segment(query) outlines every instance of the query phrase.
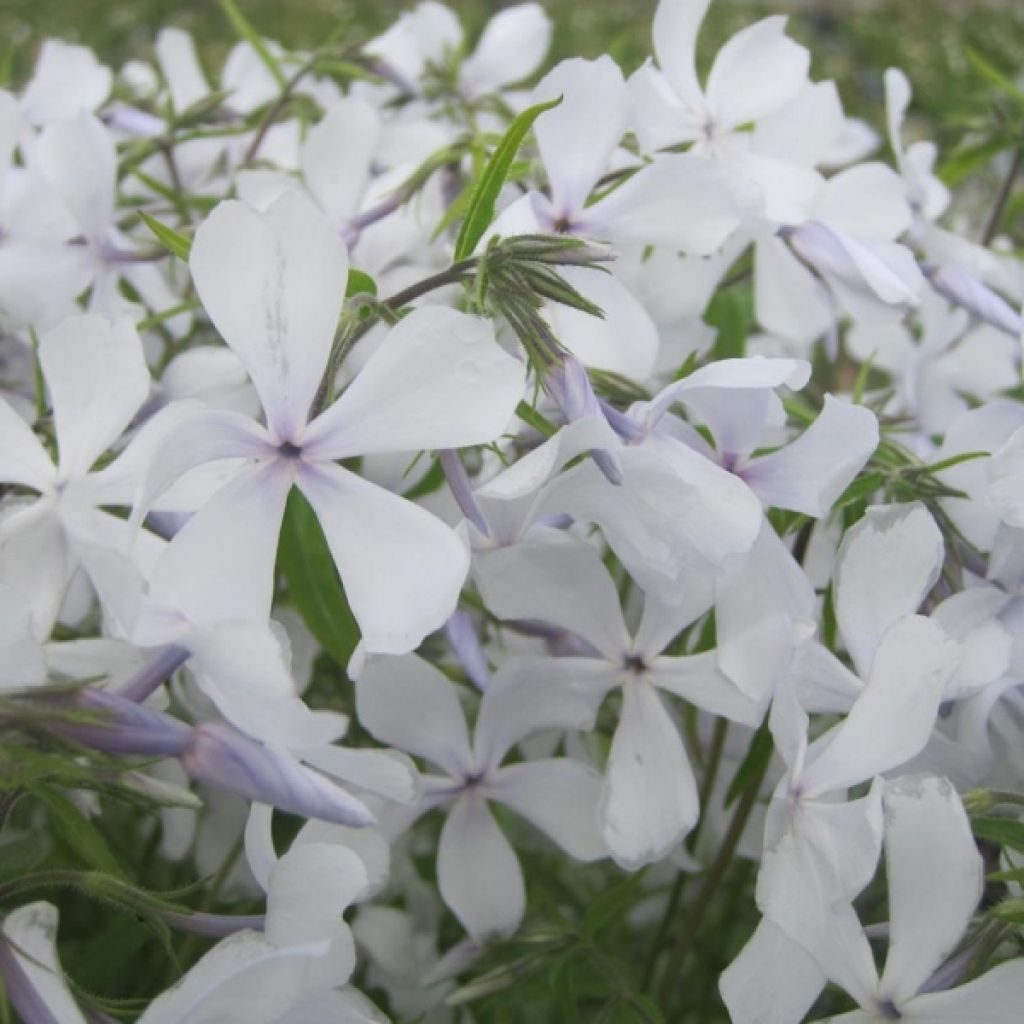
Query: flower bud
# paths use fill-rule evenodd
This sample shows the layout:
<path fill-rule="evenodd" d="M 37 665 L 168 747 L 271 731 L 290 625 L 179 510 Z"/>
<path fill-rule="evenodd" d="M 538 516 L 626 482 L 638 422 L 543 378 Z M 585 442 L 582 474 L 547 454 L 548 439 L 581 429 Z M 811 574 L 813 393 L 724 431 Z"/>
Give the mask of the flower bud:
<path fill-rule="evenodd" d="M 321 774 L 302 765 L 287 754 L 255 741 L 223 725 L 206 723 L 194 728 L 188 747 L 180 759 L 185 769 L 194 779 L 210 785 L 306 818 L 313 818 L 353 827 L 372 825 L 376 819 L 367 807 Z"/>
<path fill-rule="evenodd" d="M 924 274 L 935 291 L 952 303 L 959 306 L 986 323 L 1018 339 L 1024 331 L 1024 318 L 1003 299 L 979 280 L 956 264 L 927 264 L 922 267 Z"/>
<path fill-rule="evenodd" d="M 49 724 L 52 731 L 66 738 L 107 753 L 165 757 L 178 757 L 189 743 L 192 731 L 189 727 L 170 716 L 110 692 L 90 687 L 76 691 L 68 702 L 76 709 L 97 713 L 97 722 L 62 721 Z"/>
<path fill-rule="evenodd" d="M 440 463 L 450 489 L 460 509 L 466 517 L 484 537 L 490 537 L 490 532 L 486 519 L 475 497 L 467 472 L 457 450 L 453 449 L 446 449 L 439 452 Z"/>
<path fill-rule="evenodd" d="M 601 406 L 593 390 L 587 371 L 576 358 L 566 353 L 559 360 L 550 366 L 545 377 L 545 388 L 560 408 L 569 423 L 591 416 L 603 417 Z M 590 453 L 595 463 L 610 483 L 617 486 L 622 484 L 622 472 L 617 458 L 608 450 L 595 450 Z"/>

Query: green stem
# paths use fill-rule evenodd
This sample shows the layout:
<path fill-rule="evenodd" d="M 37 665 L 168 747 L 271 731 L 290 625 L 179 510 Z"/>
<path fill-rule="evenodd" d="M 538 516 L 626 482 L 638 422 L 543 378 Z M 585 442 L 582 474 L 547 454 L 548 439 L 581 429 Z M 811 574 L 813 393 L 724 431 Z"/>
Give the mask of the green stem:
<path fill-rule="evenodd" d="M 1003 181 L 994 206 L 987 222 L 982 238 L 982 245 L 989 246 L 997 232 L 1002 218 L 1010 199 L 1015 181 L 1024 164 L 1024 138 L 1015 149 L 1011 164 Z"/>
<path fill-rule="evenodd" d="M 760 792 L 760 788 L 768 763 L 745 790 L 736 808 L 721 846 L 707 873 L 689 914 L 688 927 L 680 932 L 668 958 L 666 969 L 659 992 L 659 1004 L 665 1005 L 672 988 L 674 978 L 678 977 L 696 941 L 702 924 L 730 865 Z"/>
<path fill-rule="evenodd" d="M 697 824 L 687 843 L 688 849 L 692 851 L 696 846 L 706 819 L 706 812 L 719 770 L 729 724 L 727 719 L 721 718 L 716 721 L 708 753 L 707 764 L 699 799 L 700 813 Z M 688 873 L 680 871 L 676 875 L 666 908 L 660 921 L 645 967 L 641 988 L 646 993 L 650 991 L 660 953 L 666 943 L 672 923 L 676 916 Z"/>
<path fill-rule="evenodd" d="M 438 288 L 458 282 L 477 265 L 477 259 L 473 257 L 454 263 L 447 269 L 413 284 L 389 297 L 375 303 L 373 312 L 350 331 L 343 332 L 332 349 L 325 372 L 310 410 L 310 419 L 315 418 L 329 402 L 332 397 L 333 382 L 344 359 L 355 344 L 377 324 L 385 311 L 396 314 L 407 304 Z"/>
<path fill-rule="evenodd" d="M 243 158 L 243 166 L 247 166 L 254 161 L 273 122 L 282 111 L 290 100 L 295 90 L 305 76 L 312 71 L 318 58 L 314 56 L 301 65 L 296 71 L 285 83 L 278 97 L 268 108 L 263 117 L 255 135 Z"/>

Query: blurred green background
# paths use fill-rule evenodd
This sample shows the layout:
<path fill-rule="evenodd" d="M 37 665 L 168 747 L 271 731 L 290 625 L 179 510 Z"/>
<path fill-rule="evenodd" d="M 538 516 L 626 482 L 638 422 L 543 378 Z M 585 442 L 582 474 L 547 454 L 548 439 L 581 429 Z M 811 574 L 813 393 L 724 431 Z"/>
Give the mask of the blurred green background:
<path fill-rule="evenodd" d="M 972 47 L 1012 79 L 1024 71 L 1024 0 L 715 0 L 700 41 L 701 58 L 707 63 L 720 43 L 739 27 L 764 14 L 783 11 L 791 15 L 791 34 L 813 47 L 816 76 L 837 78 L 848 108 L 880 124 L 881 75 L 893 63 L 905 68 L 916 86 L 916 113 L 934 124 L 948 146 L 965 118 L 978 117 L 981 82 L 966 53 Z M 39 41 L 48 35 L 84 42 L 115 66 L 130 57 L 146 56 L 157 28 L 168 23 L 191 30 L 201 40 L 208 71 L 215 71 L 232 39 L 231 27 L 214 0 L 0 0 L 0 39 L 12 50 L 16 79 L 28 72 Z M 543 0 L 557 27 L 552 57 L 612 53 L 629 71 L 650 52 L 650 19 L 656 0 Z M 259 30 L 293 48 L 313 47 L 348 23 L 345 38 L 373 35 L 411 5 L 411 0 L 239 0 L 239 6 Z M 473 0 L 450 0 L 473 38 L 488 17 L 505 4 Z"/>

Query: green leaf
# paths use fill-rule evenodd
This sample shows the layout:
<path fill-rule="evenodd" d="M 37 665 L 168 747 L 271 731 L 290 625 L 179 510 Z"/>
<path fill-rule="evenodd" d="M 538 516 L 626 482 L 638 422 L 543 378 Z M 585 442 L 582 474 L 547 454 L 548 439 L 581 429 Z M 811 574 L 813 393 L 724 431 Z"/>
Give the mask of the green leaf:
<path fill-rule="evenodd" d="M 989 912 L 992 916 L 1005 921 L 1017 924 L 1024 924 L 1024 900 L 1006 900 L 991 909 Z"/>
<path fill-rule="evenodd" d="M 168 309 L 150 315 L 136 323 L 136 329 L 141 332 L 151 329 L 168 320 L 183 313 L 191 312 L 199 308 L 199 303 L 195 300 L 187 300 Z"/>
<path fill-rule="evenodd" d="M 281 89 L 286 88 L 287 80 L 277 61 L 270 52 L 265 41 L 255 30 L 232 0 L 220 0 L 221 7 L 228 18 L 237 34 L 250 44 Z"/>
<path fill-rule="evenodd" d="M 471 255 L 485 232 L 494 219 L 495 204 L 522 143 L 537 117 L 542 113 L 559 105 L 563 101 L 561 97 L 554 100 L 532 106 L 518 115 L 507 131 L 485 167 L 471 194 L 468 209 L 457 239 L 455 250 L 455 261 L 464 259 Z"/>
<path fill-rule="evenodd" d="M 993 817 L 976 817 L 971 819 L 972 830 L 977 837 L 988 840 L 1008 849 L 1024 852 L 1024 822 L 1009 818 Z"/>
<path fill-rule="evenodd" d="M 774 743 L 766 721 L 760 727 L 754 735 L 746 754 L 729 786 L 725 800 L 725 808 L 730 807 L 749 785 L 761 777 L 774 750 Z"/>
<path fill-rule="evenodd" d="M 524 401 L 520 401 L 516 408 L 516 415 L 527 424 L 546 437 L 551 437 L 556 433 L 558 428 L 539 412 Z"/>
<path fill-rule="evenodd" d="M 52 845 L 46 833 L 39 832 L 0 844 L 0 882 L 22 877 L 35 869 L 50 854 Z"/>
<path fill-rule="evenodd" d="M 882 474 L 875 472 L 869 472 L 852 481 L 835 503 L 835 508 L 842 508 L 858 501 L 867 499 L 884 485 L 886 479 Z"/>
<path fill-rule="evenodd" d="M 940 169 L 939 177 L 948 186 L 953 187 L 986 165 L 999 154 L 1011 148 L 1017 142 L 1013 137 L 998 136 L 977 144 L 961 148 L 953 152 Z"/>
<path fill-rule="evenodd" d="M 139 211 L 139 215 L 160 243 L 165 248 L 173 255 L 184 261 L 188 261 L 191 245 L 190 239 L 158 221 L 143 211 Z"/>
<path fill-rule="evenodd" d="M 987 457 L 992 454 L 987 451 L 971 451 L 956 455 L 946 459 L 921 467 L 921 472 L 933 473 L 948 469 L 961 463 Z"/>
<path fill-rule="evenodd" d="M 350 608 L 340 579 L 317 516 L 306 499 L 297 488 L 293 488 L 288 498 L 278 549 L 278 566 L 285 578 L 293 602 L 308 627 L 322 647 L 344 669 L 347 665 L 360 639 L 360 632 Z"/>
<path fill-rule="evenodd" d="M 419 481 L 401 495 L 408 500 L 415 500 L 439 490 L 445 479 L 444 470 L 439 458 L 434 458 L 429 470 Z"/>
<path fill-rule="evenodd" d="M 48 786 L 40 785 L 31 788 L 30 792 L 46 809 L 55 833 L 87 864 L 100 871 L 116 876 L 123 876 L 124 872 L 108 846 L 105 838 L 95 824 L 69 799 Z"/>
<path fill-rule="evenodd" d="M 966 54 L 974 69 L 990 84 L 999 90 L 1013 102 L 1015 106 L 1024 111 L 1024 93 L 1010 77 L 996 68 L 983 57 L 974 49 L 967 47 Z"/>
<path fill-rule="evenodd" d="M 1009 881 L 1024 884 L 1024 867 L 1009 870 L 993 872 L 986 875 L 986 880 L 991 881 Z"/>
<path fill-rule="evenodd" d="M 642 870 L 629 875 L 601 894 L 589 905 L 582 922 L 581 930 L 586 937 L 592 938 L 608 926 L 622 920 L 626 912 L 633 903 L 637 902 L 638 896 L 643 891 L 642 887 L 646 873 Z"/>
<path fill-rule="evenodd" d="M 348 273 L 345 298 L 347 299 L 360 294 L 378 295 L 378 289 L 375 280 L 368 274 L 357 269 L 351 268 Z"/>
<path fill-rule="evenodd" d="M 731 288 L 716 295 L 709 306 L 704 319 L 710 325 L 718 329 L 718 334 L 713 350 L 714 359 L 741 358 L 745 355 L 746 340 L 753 322 L 753 307 L 752 290 L 748 288 Z"/>

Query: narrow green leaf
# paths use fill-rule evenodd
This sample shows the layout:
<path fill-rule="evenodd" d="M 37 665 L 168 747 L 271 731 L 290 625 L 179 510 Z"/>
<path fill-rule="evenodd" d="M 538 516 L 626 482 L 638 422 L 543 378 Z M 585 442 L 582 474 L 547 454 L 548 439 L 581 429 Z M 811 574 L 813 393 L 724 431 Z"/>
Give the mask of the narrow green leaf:
<path fill-rule="evenodd" d="M 988 164 L 997 155 L 1013 147 L 1017 141 L 1013 136 L 999 135 L 973 145 L 961 147 L 953 151 L 940 168 L 939 177 L 948 186 L 953 187 Z"/>
<path fill-rule="evenodd" d="M 959 454 L 943 460 L 922 467 L 922 472 L 933 473 L 948 469 L 961 463 L 989 456 L 991 453 L 987 451 L 972 451 Z"/>
<path fill-rule="evenodd" d="M 368 274 L 357 269 L 349 269 L 346 290 L 346 299 L 361 294 L 378 295 L 378 289 L 375 280 Z"/>
<path fill-rule="evenodd" d="M 1009 818 L 993 817 L 976 817 L 971 819 L 972 829 L 975 835 L 1009 849 L 1024 853 L 1024 822 Z"/>
<path fill-rule="evenodd" d="M 99 829 L 72 801 L 55 790 L 45 785 L 31 787 L 31 793 L 46 809 L 55 833 L 86 863 L 99 871 L 122 877 L 124 873 Z"/>
<path fill-rule="evenodd" d="M 835 508 L 842 508 L 861 500 L 867 499 L 884 485 L 886 479 L 882 474 L 875 472 L 869 472 L 852 481 L 835 503 Z"/>
<path fill-rule="evenodd" d="M 251 45 L 280 88 L 285 89 L 287 82 L 286 78 L 277 61 L 270 52 L 265 41 L 255 30 L 232 0 L 220 0 L 221 7 L 228 18 L 237 34 Z"/>
<path fill-rule="evenodd" d="M 151 329 L 156 326 L 183 313 L 191 312 L 199 308 L 199 303 L 195 300 L 187 300 L 168 309 L 150 315 L 136 323 L 136 329 L 141 332 Z"/>
<path fill-rule="evenodd" d="M 455 257 L 457 261 L 470 256 L 494 218 L 495 204 L 524 138 L 539 115 L 561 103 L 560 98 L 533 106 L 524 111 L 514 120 L 486 165 L 472 192 L 466 216 L 462 224 L 455 247 Z"/>
<path fill-rule="evenodd" d="M 760 778 L 774 750 L 774 743 L 766 721 L 761 726 L 754 735 L 746 754 L 729 786 L 725 800 L 725 808 L 729 807 L 755 779 Z"/>
<path fill-rule="evenodd" d="M 754 320 L 752 289 L 738 287 L 717 293 L 711 303 L 704 318 L 707 323 L 719 330 L 713 349 L 715 359 L 742 358 L 745 354 L 747 337 Z"/>
<path fill-rule="evenodd" d="M 608 926 L 622 920 L 629 907 L 638 900 L 638 896 L 643 892 L 642 887 L 645 876 L 644 870 L 628 875 L 621 881 L 599 895 L 589 906 L 583 918 L 581 931 L 587 938 L 592 938 Z"/>
<path fill-rule="evenodd" d="M 188 238 L 175 230 L 163 224 L 143 211 L 139 211 L 139 215 L 158 241 L 173 255 L 185 261 L 189 258 L 191 242 Z"/>
<path fill-rule="evenodd" d="M 35 869 L 51 852 L 52 844 L 46 833 L 38 832 L 37 833 L 0 844 L 0 883 L 22 877 Z"/>
<path fill-rule="evenodd" d="M 1024 110 L 1024 93 L 1013 79 L 996 68 L 978 52 L 970 47 L 966 47 L 966 54 L 974 69 L 988 82 L 1009 98 L 1019 109 Z"/>
<path fill-rule="evenodd" d="M 345 669 L 360 639 L 360 632 L 348 603 L 330 551 L 315 512 L 298 489 L 293 487 L 288 499 L 278 550 L 278 566 L 285 578 L 289 592 L 298 611 L 318 642 Z"/>
<path fill-rule="evenodd" d="M 556 433 L 558 428 L 534 408 L 521 400 L 516 407 L 516 415 L 527 424 L 546 437 L 551 437 Z"/>
<path fill-rule="evenodd" d="M 988 873 L 985 878 L 989 881 L 1009 881 L 1024 884 L 1024 867 L 1014 869 Z"/>
<path fill-rule="evenodd" d="M 1024 900 L 1006 900 L 991 909 L 989 912 L 992 916 L 1002 920 L 1016 924 L 1024 924 Z"/>
<path fill-rule="evenodd" d="M 445 480 L 444 471 L 439 458 L 434 458 L 428 471 L 419 481 L 401 494 L 408 500 L 414 500 L 435 492 L 441 487 Z"/>

